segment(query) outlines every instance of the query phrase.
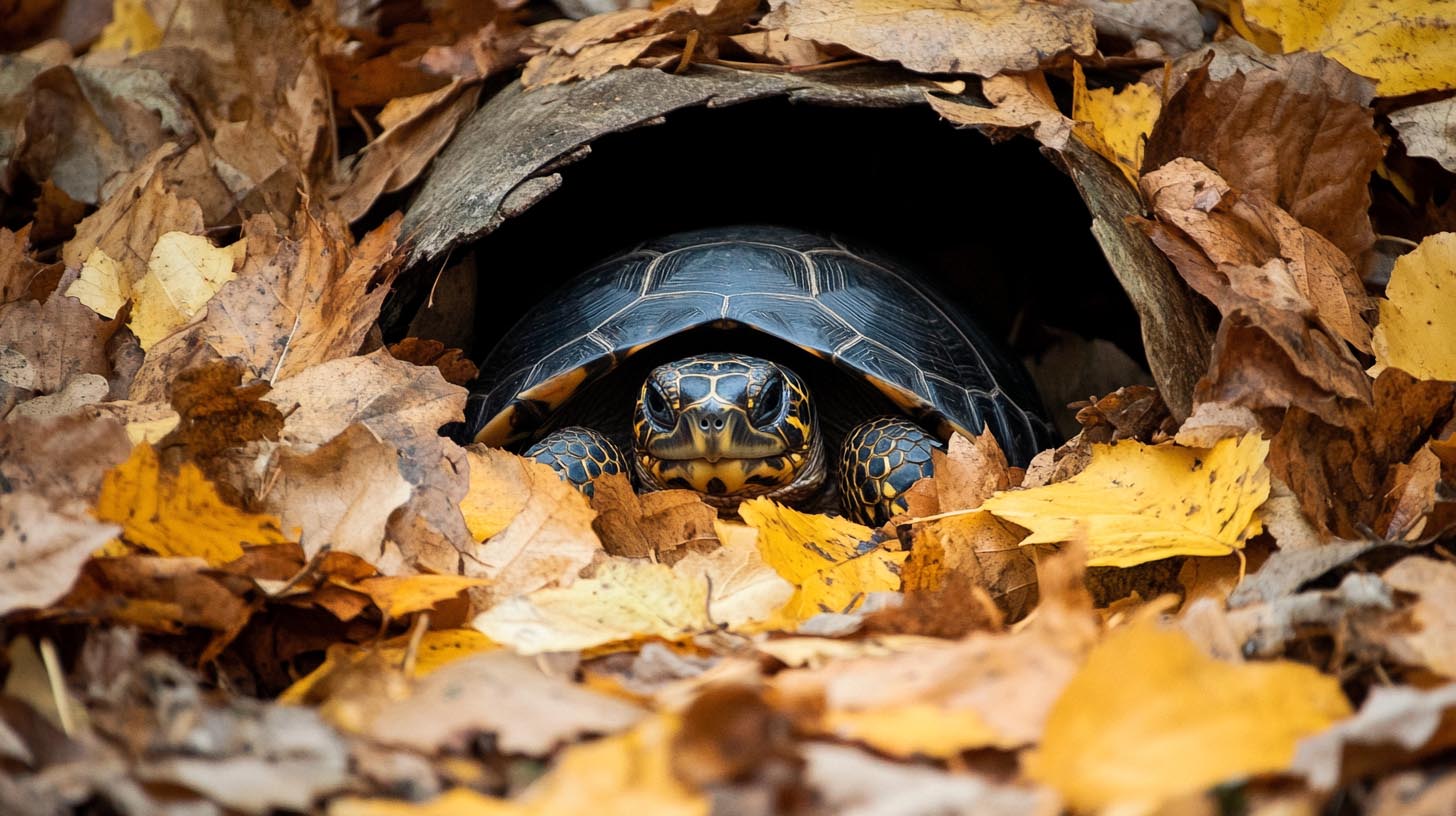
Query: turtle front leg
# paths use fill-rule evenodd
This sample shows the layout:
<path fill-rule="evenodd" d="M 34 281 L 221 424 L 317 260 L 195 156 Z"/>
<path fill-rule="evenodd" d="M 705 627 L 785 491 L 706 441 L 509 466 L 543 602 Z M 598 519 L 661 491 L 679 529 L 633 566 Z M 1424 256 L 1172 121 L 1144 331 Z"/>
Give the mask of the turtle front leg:
<path fill-rule="evenodd" d="M 605 474 L 626 473 L 625 460 L 617 446 L 602 433 L 582 426 L 569 426 L 552 432 L 535 443 L 523 453 L 524 457 L 549 465 L 563 478 L 589 497 L 594 495 L 593 480 Z"/>
<path fill-rule="evenodd" d="M 853 519 L 874 526 L 883 524 L 892 516 L 908 509 L 903 495 L 917 480 L 933 475 L 932 451 L 944 447 L 937 439 L 916 424 L 902 417 L 880 416 L 866 421 L 854 427 L 845 438 L 840 455 L 839 486 L 844 513 Z"/>

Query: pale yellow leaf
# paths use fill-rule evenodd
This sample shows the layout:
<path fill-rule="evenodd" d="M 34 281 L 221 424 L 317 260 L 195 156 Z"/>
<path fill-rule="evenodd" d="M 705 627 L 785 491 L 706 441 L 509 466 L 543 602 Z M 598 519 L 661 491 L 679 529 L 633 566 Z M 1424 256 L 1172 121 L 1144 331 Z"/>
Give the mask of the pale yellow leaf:
<path fill-rule="evenodd" d="M 477 616 L 471 624 L 494 640 L 524 654 L 576 650 L 643 637 L 683 638 L 715 627 L 709 616 L 708 582 L 699 576 L 679 577 L 665 564 L 616 558 L 600 565 L 593 578 L 578 580 L 569 587 L 540 589 L 525 596 L 517 596 L 499 603 Z"/>
<path fill-rule="evenodd" d="M 1208 450 L 1170 445 L 1147 446 L 1132 440 L 1092 446 L 1092 461 L 1081 473 L 1063 482 L 1030 489 L 999 492 L 981 508 L 1032 531 L 1022 544 L 1053 543 L 1086 536 L 1088 565 L 1125 567 L 1177 555 L 1225 555 L 1242 548 L 1246 539 L 1262 528 L 1255 511 L 1270 494 L 1269 470 L 1264 465 L 1269 445 L 1256 433 L 1220 441 Z"/>
<path fill-rule="evenodd" d="M 1225 781 L 1289 769 L 1299 741 L 1350 715 L 1351 710 L 1337 679 L 1306 665 L 1285 661 L 1233 664 L 1206 657 L 1186 635 L 1144 620 L 1112 632 L 1091 654 L 1052 708 L 1040 747 L 1025 757 L 1026 775 L 1057 790 L 1071 807 L 1081 812 L 1121 807 L 1124 812 L 1145 812 L 1172 798 L 1192 794 Z"/>
<path fill-rule="evenodd" d="M 1242 16 L 1256 37 L 1267 32 L 1277 39 L 1285 53 L 1318 50 L 1356 73 L 1377 79 L 1379 96 L 1389 97 L 1456 87 L 1456 39 L 1451 32 L 1456 25 L 1456 0 L 1242 0 Z"/>
<path fill-rule="evenodd" d="M 1453 342 L 1452 326 L 1456 326 L 1456 233 L 1443 232 L 1427 236 L 1416 249 L 1397 259 L 1386 289 L 1387 299 L 1377 301 L 1380 318 L 1372 340 L 1376 363 L 1372 376 L 1387 367 L 1397 368 L 1420 379 L 1456 381 L 1456 346 Z"/>
<path fill-rule="evenodd" d="M 76 299 L 104 317 L 112 320 L 132 295 L 131 281 L 127 280 L 122 265 L 98 246 L 88 256 L 77 279 L 67 289 L 65 294 Z"/>
<path fill-rule="evenodd" d="M 235 277 L 234 265 L 242 260 L 245 244 L 240 241 L 228 247 L 216 247 L 204 237 L 178 232 L 168 232 L 159 237 L 149 259 L 147 273 L 136 285 L 134 295 L 136 303 L 129 325 L 144 349 L 148 350 L 156 343 L 187 323 L 223 285 Z"/>

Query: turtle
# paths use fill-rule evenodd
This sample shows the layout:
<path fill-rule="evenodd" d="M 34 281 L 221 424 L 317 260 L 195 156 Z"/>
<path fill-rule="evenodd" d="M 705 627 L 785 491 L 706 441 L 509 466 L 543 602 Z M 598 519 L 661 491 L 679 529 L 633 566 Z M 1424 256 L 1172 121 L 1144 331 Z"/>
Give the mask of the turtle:
<path fill-rule="evenodd" d="M 772 225 L 735 225 L 692 230 L 650 240 L 593 266 L 524 314 L 487 354 L 466 406 L 466 440 L 523 450 L 590 495 L 603 474 L 626 473 L 640 490 L 691 488 L 727 516 L 743 500 L 760 495 L 807 510 L 837 511 L 875 526 L 906 509 L 905 493 L 914 482 L 933 473 L 932 453 L 954 434 L 993 433 L 1012 465 L 1022 465 L 1053 440 L 1053 432 L 1024 368 L 972 320 L 906 267 L 817 232 Z"/>

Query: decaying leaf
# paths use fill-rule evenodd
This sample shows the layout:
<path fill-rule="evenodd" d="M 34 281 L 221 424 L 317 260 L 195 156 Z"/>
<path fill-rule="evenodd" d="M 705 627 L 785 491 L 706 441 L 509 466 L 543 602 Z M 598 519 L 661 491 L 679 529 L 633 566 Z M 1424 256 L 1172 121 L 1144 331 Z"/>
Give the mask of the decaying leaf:
<path fill-rule="evenodd" d="M 147 351 L 163 338 L 187 323 L 223 285 L 235 277 L 234 266 L 241 261 L 245 245 L 239 244 L 224 248 L 215 247 L 206 238 L 170 231 L 159 236 L 148 262 L 147 272 L 135 286 L 134 296 L 136 301 L 129 326 Z"/>
<path fill-rule="evenodd" d="M 42 608 L 54 602 L 67 592 L 83 564 L 92 553 L 121 530 L 117 525 L 98 522 L 82 514 L 61 512 L 39 495 L 32 493 L 0 493 L 0 615 L 21 608 Z"/>
<path fill-rule="evenodd" d="M 1002 492 L 985 503 L 983 509 L 1032 530 L 1024 544 L 1066 542 L 1085 535 L 1089 566 L 1129 566 L 1175 555 L 1225 555 L 1239 549 L 1261 526 L 1254 512 L 1269 494 L 1269 476 L 1263 462 L 1270 446 L 1255 433 L 1241 438 L 1222 440 L 1210 449 L 1189 449 L 1171 445 L 1147 446 L 1132 440 L 1093 447 L 1092 462 L 1078 475 L 1059 483 L 1026 490 Z"/>
<path fill-rule="evenodd" d="M 1112 633 L 1096 647 L 1051 710 L 1042 744 L 1025 761 L 1028 775 L 1055 788 L 1071 806 L 1091 810 L 1116 806 L 1154 808 L 1169 799 L 1198 791 L 1227 779 L 1290 769 L 1299 740 L 1316 733 L 1349 715 L 1351 709 L 1336 681 L 1307 666 L 1289 662 L 1233 665 L 1206 657 L 1181 633 L 1161 629 L 1153 622 L 1137 622 Z"/>
<path fill-rule="evenodd" d="M 1422 666 L 1443 677 L 1456 679 L 1456 613 L 1456 565 L 1426 557 L 1413 555 L 1398 562 L 1382 574 L 1382 579 L 1394 589 L 1415 595 L 1417 600 L 1410 612 L 1410 621 L 1393 628 L 1385 642 L 1399 660 L 1412 665 Z"/>
<path fill-rule="evenodd" d="M 642 718 L 646 712 L 624 701 L 582 688 L 566 679 L 544 675 L 531 659 L 504 651 L 492 651 L 452 662 L 435 670 L 416 684 L 408 698 L 384 707 L 365 727 L 369 737 L 386 744 L 407 746 L 428 754 L 452 746 L 465 746 L 478 733 L 492 733 L 502 749 L 512 754 L 546 756 L 557 746 L 582 734 L 612 734 L 628 729 Z"/>
<path fill-rule="evenodd" d="M 1149 173 L 1182 156 L 1206 164 L 1236 190 L 1260 194 L 1356 260 L 1372 246 L 1369 180 L 1384 152 L 1369 105 L 1373 91 L 1367 80 L 1319 54 L 1263 55 L 1250 59 L 1213 50 L 1210 63 L 1195 68 L 1171 100 L 1148 141 L 1142 170 Z M 1280 241 L 1286 259 L 1297 261 L 1298 245 Z"/>
<path fill-rule="evenodd" d="M 1456 99 L 1450 98 L 1420 105 L 1415 105 L 1390 113 L 1390 119 L 1410 155 L 1429 157 L 1435 160 L 1448 171 L 1456 172 Z"/>
<path fill-rule="evenodd" d="M 597 515 L 592 524 L 608 554 L 626 557 L 649 557 L 672 564 L 688 552 L 700 548 L 711 550 L 719 546 L 716 533 L 717 511 L 703 501 L 701 494 L 687 490 L 654 491 L 638 495 L 624 474 L 614 474 L 597 480 L 591 504 Z"/>
<path fill-rule="evenodd" d="M 1456 728 L 1452 724 L 1451 710 L 1456 707 L 1456 685 L 1449 684 L 1425 690 L 1408 687 L 1375 687 L 1355 716 L 1307 738 L 1300 743 L 1291 770 L 1307 778 L 1316 790 L 1331 790 L 1342 781 L 1400 765 L 1424 754 L 1434 753 L 1456 744 Z"/>
<path fill-rule="evenodd" d="M 1443 2 L 1434 5 L 1417 0 L 1395 3 L 1344 3 L 1311 5 L 1295 0 L 1241 0 L 1243 20 L 1257 32 L 1270 32 L 1286 53 L 1298 51 L 1320 51 L 1359 74 L 1377 79 L 1380 96 L 1398 96 L 1415 92 L 1456 87 L 1456 59 L 1449 47 L 1450 28 L 1456 21 L 1456 11 Z"/>
<path fill-rule="evenodd" d="M 794 37 L 837 45 L 877 59 L 895 61 L 912 70 L 927 73 L 968 73 L 989 77 L 1006 72 L 1029 71 L 1061 53 L 1088 55 L 1094 47 L 1092 16 L 1087 10 L 1048 3 L 1001 0 L 968 6 L 948 0 L 770 0 L 771 12 L 760 21 L 763 26 L 785 30 Z"/>

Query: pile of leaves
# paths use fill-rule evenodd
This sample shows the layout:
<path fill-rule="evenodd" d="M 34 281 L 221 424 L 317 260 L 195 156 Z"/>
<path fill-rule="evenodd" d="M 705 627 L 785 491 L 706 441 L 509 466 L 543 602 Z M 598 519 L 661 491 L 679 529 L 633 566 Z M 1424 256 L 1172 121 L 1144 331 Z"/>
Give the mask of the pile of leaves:
<path fill-rule="evenodd" d="M 337 816 L 478 813 L 1175 813 L 1456 813 L 1456 558 L 1442 545 L 1456 525 L 1456 234 L 1456 62 L 1451 4 L 1035 0 L 689 0 L 626 9 L 510 2 L 275 3 L 270 0 L 17 0 L 1 3 L 0 216 L 0 811 L 17 814 L 322 812 Z M 1130 385 L 1082 404 L 1079 435 L 1012 469 L 990 436 L 955 440 L 909 497 L 910 511 L 879 530 L 754 499 L 727 520 L 684 490 L 637 495 L 622 477 L 600 481 L 590 501 L 542 466 L 501 450 L 459 446 L 437 432 L 461 416 L 473 365 L 428 337 L 384 347 L 376 323 L 409 249 L 397 208 L 495 77 L 542 85 L 591 81 L 623 67 L 819 73 L 874 60 L 931 76 L 925 105 L 997 139 L 1023 133 L 1072 173 L 1094 213 L 1093 230 L 1140 312 L 1156 389 Z"/>

